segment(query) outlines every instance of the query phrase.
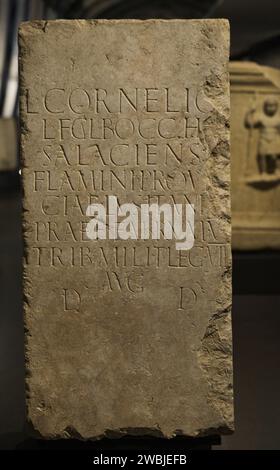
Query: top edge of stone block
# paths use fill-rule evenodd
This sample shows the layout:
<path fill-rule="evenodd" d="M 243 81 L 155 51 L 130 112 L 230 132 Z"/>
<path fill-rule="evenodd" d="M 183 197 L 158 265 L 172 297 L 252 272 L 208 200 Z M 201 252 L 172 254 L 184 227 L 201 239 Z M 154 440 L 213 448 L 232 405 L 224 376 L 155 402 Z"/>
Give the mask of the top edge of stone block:
<path fill-rule="evenodd" d="M 229 69 L 231 76 L 231 83 L 234 83 L 236 79 L 240 81 L 240 77 L 245 76 L 243 77 L 249 76 L 253 77 L 257 76 L 258 77 L 262 76 L 268 80 L 277 87 L 280 88 L 280 72 L 278 68 L 271 66 L 259 64 L 257 62 L 249 61 L 229 61 Z"/>
<path fill-rule="evenodd" d="M 155 24 L 161 23 L 164 24 L 184 23 L 188 24 L 207 25 L 212 26 L 216 25 L 224 28 L 229 29 L 229 20 L 221 18 L 215 19 L 216 18 L 210 19 L 147 19 L 143 20 L 139 19 L 72 19 L 40 20 L 24 21 L 19 24 L 19 34 L 23 33 L 32 29 L 36 32 L 42 31 L 45 32 L 49 26 L 53 27 L 67 25 L 76 25 L 77 27 L 86 26 L 110 25 L 123 24 L 132 25 Z"/>
<path fill-rule="evenodd" d="M 229 63 L 230 70 L 232 70 L 232 72 L 237 72 L 244 73 L 244 74 L 252 72 L 259 73 L 266 71 L 275 71 L 279 73 L 280 75 L 280 73 L 279 69 L 273 66 L 258 63 L 254 61 L 245 61 L 231 60 Z"/>

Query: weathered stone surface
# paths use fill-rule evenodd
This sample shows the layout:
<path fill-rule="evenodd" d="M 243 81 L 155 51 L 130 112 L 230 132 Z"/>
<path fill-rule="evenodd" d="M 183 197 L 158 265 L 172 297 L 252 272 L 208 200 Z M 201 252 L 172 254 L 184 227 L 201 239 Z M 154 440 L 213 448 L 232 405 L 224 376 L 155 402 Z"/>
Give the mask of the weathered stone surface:
<path fill-rule="evenodd" d="M 12 118 L 2 118 L 0 121 L 0 171 L 11 171 L 16 170 L 18 164 L 17 161 L 18 160 L 17 156 L 18 152 L 17 145 L 18 137 L 16 120 Z"/>
<path fill-rule="evenodd" d="M 232 62 L 230 66 L 231 86 L 231 125 L 232 183 L 232 209 L 233 249 L 248 250 L 272 248 L 280 249 L 280 107 L 280 72 L 275 69 L 248 62 Z"/>
<path fill-rule="evenodd" d="M 228 24 L 224 20 L 190 21 L 63 21 L 25 23 L 20 28 L 20 72 L 21 144 L 24 192 L 24 235 L 26 255 L 24 277 L 28 416 L 34 427 L 43 437 L 78 437 L 86 439 L 127 434 L 150 434 L 169 437 L 179 434 L 194 436 L 214 432 L 225 432 L 232 428 L 231 323 L 231 261 L 230 238 Z M 195 211 L 195 245 L 189 250 L 176 251 L 175 240 L 89 240 L 84 232 L 87 223 L 86 208 L 90 202 L 106 203 L 109 195 L 117 195 L 119 202 L 184 204 L 193 203 Z"/>

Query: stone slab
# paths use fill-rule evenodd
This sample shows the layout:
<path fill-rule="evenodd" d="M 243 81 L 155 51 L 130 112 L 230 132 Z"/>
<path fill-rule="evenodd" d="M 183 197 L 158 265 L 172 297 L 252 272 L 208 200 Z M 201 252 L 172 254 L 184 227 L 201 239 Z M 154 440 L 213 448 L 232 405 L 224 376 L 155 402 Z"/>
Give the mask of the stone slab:
<path fill-rule="evenodd" d="M 22 170 L 24 191 L 23 224 L 25 251 L 24 280 L 28 418 L 37 434 L 45 438 L 70 438 L 92 439 L 130 435 L 152 435 L 170 438 L 176 435 L 193 436 L 226 432 L 232 429 L 231 281 L 230 167 L 229 146 L 229 82 L 228 73 L 229 29 L 226 20 L 61 21 L 23 23 L 20 29 L 20 98 Z M 174 239 L 89 240 L 86 230 L 90 218 L 85 214 L 90 203 L 107 204 L 111 195 L 117 196 L 119 204 L 193 204 L 195 213 L 194 246 L 187 250 L 177 250 Z"/>

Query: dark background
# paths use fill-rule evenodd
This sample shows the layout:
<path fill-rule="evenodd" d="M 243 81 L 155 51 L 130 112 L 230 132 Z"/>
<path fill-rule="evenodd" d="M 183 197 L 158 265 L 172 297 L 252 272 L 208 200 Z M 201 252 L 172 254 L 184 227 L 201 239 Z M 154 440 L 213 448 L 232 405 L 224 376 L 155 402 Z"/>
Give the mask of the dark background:
<path fill-rule="evenodd" d="M 236 430 L 233 436 L 222 437 L 221 449 L 280 449 L 280 376 L 279 372 L 280 360 L 280 286 L 280 252 L 259 252 L 257 253 L 233 253 L 233 329 L 234 351 L 234 377 Z M 21 210 L 18 173 L 1 175 L 0 180 L 0 449 L 15 448 L 26 438 L 24 431 L 25 416 L 24 393 L 24 360 L 23 329 L 21 299 L 21 261 L 22 251 L 20 214 Z M 255 59 L 262 63 L 280 66 L 280 42 L 278 38 L 280 31 L 280 2 L 276 0 L 257 1 L 249 0 L 225 0 L 212 12 L 211 16 L 228 18 L 231 23 L 232 45 L 231 49 L 232 57 Z M 151 1 L 135 3 L 140 17 L 145 10 L 145 16 L 149 16 L 149 8 L 155 8 Z M 133 17 L 133 0 L 127 3 L 128 16 Z"/>

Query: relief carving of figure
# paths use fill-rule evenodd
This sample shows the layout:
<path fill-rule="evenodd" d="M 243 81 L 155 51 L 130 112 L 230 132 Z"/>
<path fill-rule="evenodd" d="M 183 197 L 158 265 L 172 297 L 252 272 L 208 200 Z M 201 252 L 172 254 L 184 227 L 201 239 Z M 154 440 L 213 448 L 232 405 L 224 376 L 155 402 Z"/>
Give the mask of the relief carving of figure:
<path fill-rule="evenodd" d="M 280 181 L 280 125 L 279 104 L 278 100 L 274 96 L 269 98 L 266 98 L 263 104 L 262 112 L 259 111 L 254 107 L 250 109 L 245 118 L 245 126 L 249 129 L 250 133 L 254 127 L 259 130 L 258 145 L 258 152 L 257 157 L 259 170 L 262 181 Z M 249 144 L 250 142 L 250 134 L 249 136 Z"/>

